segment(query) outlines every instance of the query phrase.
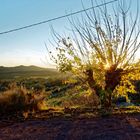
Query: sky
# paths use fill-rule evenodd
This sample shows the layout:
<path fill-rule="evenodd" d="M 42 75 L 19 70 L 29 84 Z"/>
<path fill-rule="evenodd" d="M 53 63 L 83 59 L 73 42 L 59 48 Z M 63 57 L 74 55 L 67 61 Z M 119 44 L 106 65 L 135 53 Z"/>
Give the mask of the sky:
<path fill-rule="evenodd" d="M 53 26 L 56 30 L 59 33 L 63 32 L 67 32 L 66 28 L 69 28 L 68 18 L 64 18 L 55 21 L 37 26 L 30 28 L 7 34 L 0 35 L 0 66 L 6 66 L 11 67 L 9 66 L 28 65 L 35 65 L 43 67 L 52 67 L 52 66 L 49 61 L 46 57 L 48 58 L 44 42 L 48 45 L 49 45 L 49 40 L 51 40 L 51 31 L 50 26 Z M 82 7 L 81 0 L 11 0 L 0 0 L 0 32 L 6 31 L 12 29 L 17 28 L 28 25 L 42 21 L 60 16 L 83 9 Z M 85 8 L 91 7 L 91 0 L 82 0 Z M 109 1 L 111 0 L 105 0 L 107 1 L 105 2 Z M 136 6 L 134 2 L 134 7 Z M 94 5 L 96 5 L 95 2 Z"/>

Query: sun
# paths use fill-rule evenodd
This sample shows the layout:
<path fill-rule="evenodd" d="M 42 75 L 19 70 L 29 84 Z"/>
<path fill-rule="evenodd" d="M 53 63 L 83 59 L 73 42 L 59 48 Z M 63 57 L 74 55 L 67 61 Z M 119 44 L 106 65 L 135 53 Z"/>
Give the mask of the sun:
<path fill-rule="evenodd" d="M 108 63 L 107 62 L 104 66 L 104 67 L 107 71 L 110 67 L 110 64 Z"/>

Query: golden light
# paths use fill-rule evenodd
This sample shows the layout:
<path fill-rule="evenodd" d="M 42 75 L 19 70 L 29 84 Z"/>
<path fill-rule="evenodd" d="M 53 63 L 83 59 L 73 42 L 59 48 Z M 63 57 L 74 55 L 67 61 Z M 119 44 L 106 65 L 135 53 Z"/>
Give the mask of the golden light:
<path fill-rule="evenodd" d="M 106 70 L 110 68 L 110 64 L 108 63 L 107 62 L 104 66 L 104 67 Z"/>

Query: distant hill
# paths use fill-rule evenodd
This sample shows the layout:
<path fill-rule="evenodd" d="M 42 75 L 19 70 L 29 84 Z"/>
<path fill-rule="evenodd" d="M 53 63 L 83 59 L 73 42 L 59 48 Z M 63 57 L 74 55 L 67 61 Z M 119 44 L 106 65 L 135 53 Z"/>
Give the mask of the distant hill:
<path fill-rule="evenodd" d="M 56 69 L 48 68 L 43 68 L 35 66 L 26 66 L 20 65 L 22 66 L 10 67 L 6 67 L 0 66 L 0 80 L 7 79 L 14 79 L 29 78 L 45 78 L 58 76 L 60 74 Z"/>
<path fill-rule="evenodd" d="M 45 70 L 54 71 L 58 71 L 55 69 L 47 68 L 43 68 L 36 66 L 30 65 L 32 66 L 27 66 L 19 65 L 21 66 L 11 67 L 6 67 L 0 66 L 0 74 L 2 72 L 6 73 L 4 72 L 17 72 L 21 71 L 19 72 L 26 71 L 45 71 L 43 70 L 47 71 Z"/>

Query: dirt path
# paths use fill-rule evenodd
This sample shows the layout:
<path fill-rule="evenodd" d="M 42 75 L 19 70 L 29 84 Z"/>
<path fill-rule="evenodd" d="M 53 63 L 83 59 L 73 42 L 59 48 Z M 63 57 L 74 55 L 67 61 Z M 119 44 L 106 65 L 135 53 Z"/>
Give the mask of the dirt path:
<path fill-rule="evenodd" d="M 56 120 L 57 119 L 42 121 L 28 121 L 21 123 L 17 123 L 7 126 L 2 126 L 1 124 L 0 131 L 0 140 L 140 140 L 140 114 L 137 115 L 121 116 L 119 116 L 102 118 L 86 119 L 66 120 L 62 119 Z"/>

